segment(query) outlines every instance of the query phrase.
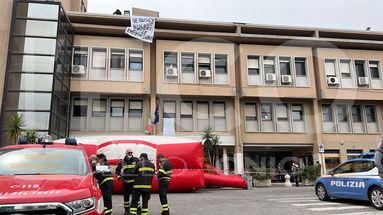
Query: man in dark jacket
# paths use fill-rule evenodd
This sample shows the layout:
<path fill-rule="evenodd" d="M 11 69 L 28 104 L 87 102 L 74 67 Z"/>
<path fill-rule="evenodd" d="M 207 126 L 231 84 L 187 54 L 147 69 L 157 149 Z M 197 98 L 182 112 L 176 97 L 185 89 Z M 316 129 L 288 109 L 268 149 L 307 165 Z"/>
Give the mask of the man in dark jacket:
<path fill-rule="evenodd" d="M 136 215 L 138 211 L 138 204 L 140 197 L 141 195 L 142 197 L 142 206 L 141 215 L 148 215 L 148 204 L 150 197 L 150 193 L 152 185 L 152 180 L 155 173 L 155 167 L 153 163 L 148 160 L 148 157 L 146 153 L 142 153 L 140 156 L 140 162 L 136 165 L 135 172 L 137 175 L 134 182 L 132 200 L 131 204 L 130 213 L 132 215 Z"/>
<path fill-rule="evenodd" d="M 380 145 L 378 149 L 376 149 L 374 157 L 375 163 L 375 165 L 378 169 L 379 175 L 382 181 L 382 185 L 383 183 L 383 140 L 382 140 Z"/>
<path fill-rule="evenodd" d="M 133 192 L 133 187 L 135 176 L 135 175 L 134 171 L 139 160 L 138 158 L 133 156 L 133 152 L 131 148 L 128 148 L 125 153 L 126 155 L 123 160 L 121 160 L 116 169 L 116 175 L 118 180 L 122 180 L 123 182 L 123 188 L 122 192 L 124 196 L 124 203 L 125 215 L 128 215 L 130 210 L 130 196 Z"/>
<path fill-rule="evenodd" d="M 163 154 L 158 154 L 157 157 L 158 160 L 160 165 L 159 168 L 158 175 L 157 173 L 158 180 L 159 192 L 159 196 L 162 207 L 162 211 L 161 215 L 168 215 L 170 214 L 169 207 L 167 199 L 167 193 L 171 175 L 172 171 L 172 164 L 167 160 Z"/>
<path fill-rule="evenodd" d="M 112 213 L 112 192 L 114 188 L 114 181 L 113 179 L 111 170 L 109 169 L 109 165 L 107 162 L 106 156 L 103 154 L 97 154 L 97 158 L 98 162 L 95 167 L 96 167 L 96 169 L 94 173 L 95 178 L 96 178 L 103 196 L 104 202 L 104 214 L 107 215 L 111 215 Z"/>

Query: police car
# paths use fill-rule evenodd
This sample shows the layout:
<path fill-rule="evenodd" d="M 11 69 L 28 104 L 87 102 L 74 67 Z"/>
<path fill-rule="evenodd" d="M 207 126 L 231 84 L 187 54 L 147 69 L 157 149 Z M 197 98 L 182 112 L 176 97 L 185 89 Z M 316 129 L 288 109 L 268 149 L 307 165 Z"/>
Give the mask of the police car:
<path fill-rule="evenodd" d="M 369 156 L 361 156 L 361 158 L 350 160 L 339 165 L 329 172 L 329 174 L 318 178 L 315 183 L 315 192 L 319 199 L 323 201 L 330 200 L 331 197 L 361 200 L 369 200 L 373 206 L 379 210 L 383 210 L 383 196 L 381 178 L 379 177 L 378 170 L 375 166 L 373 157 Z"/>

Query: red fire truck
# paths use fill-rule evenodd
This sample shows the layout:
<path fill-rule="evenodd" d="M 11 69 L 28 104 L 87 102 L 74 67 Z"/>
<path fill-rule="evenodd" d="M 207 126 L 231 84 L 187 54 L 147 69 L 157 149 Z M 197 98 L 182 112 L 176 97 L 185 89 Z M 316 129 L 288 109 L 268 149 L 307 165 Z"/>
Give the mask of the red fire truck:
<path fill-rule="evenodd" d="M 86 156 L 82 146 L 36 144 L 32 145 L 17 145 L 0 148 L 0 214 L 44 214 L 75 215 L 79 214 L 88 215 L 98 215 L 103 214 L 104 205 L 101 192 L 93 175 L 91 166 Z"/>

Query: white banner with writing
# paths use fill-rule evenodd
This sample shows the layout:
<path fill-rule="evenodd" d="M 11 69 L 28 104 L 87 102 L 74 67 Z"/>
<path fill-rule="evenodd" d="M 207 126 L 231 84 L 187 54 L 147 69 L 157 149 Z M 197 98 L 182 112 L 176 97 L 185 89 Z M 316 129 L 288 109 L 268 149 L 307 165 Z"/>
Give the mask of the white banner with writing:
<path fill-rule="evenodd" d="M 175 136 L 175 119 L 173 118 L 163 118 L 163 136 Z"/>
<path fill-rule="evenodd" d="M 141 40 L 147 42 L 152 43 L 155 27 L 155 22 L 156 18 L 155 17 L 137 16 L 131 16 L 130 18 L 131 22 L 131 26 L 126 28 L 125 33 L 133 37 Z"/>

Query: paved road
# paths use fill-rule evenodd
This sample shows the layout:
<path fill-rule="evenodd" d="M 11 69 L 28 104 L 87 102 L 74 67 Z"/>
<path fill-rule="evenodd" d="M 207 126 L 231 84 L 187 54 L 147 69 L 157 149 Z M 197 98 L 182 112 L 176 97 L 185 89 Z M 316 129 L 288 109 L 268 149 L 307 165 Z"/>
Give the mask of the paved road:
<path fill-rule="evenodd" d="M 256 188 L 252 190 L 232 189 L 223 188 L 219 189 L 212 188 L 204 189 L 190 193 L 175 193 L 169 194 L 170 208 L 172 215 L 262 215 L 296 215 L 300 214 L 304 215 L 308 214 L 319 215 L 329 214 L 344 215 L 368 215 L 383 214 L 383 212 L 376 210 L 367 201 L 343 200 L 338 199 L 327 202 L 319 201 L 313 191 L 313 187 L 293 187 L 289 188 L 283 187 L 273 187 L 271 188 Z M 158 194 L 154 192 L 149 203 L 149 215 L 160 215 L 161 211 Z M 114 195 L 113 200 L 114 207 L 113 211 L 115 215 L 123 214 L 122 203 L 123 199 L 121 195 Z"/>

